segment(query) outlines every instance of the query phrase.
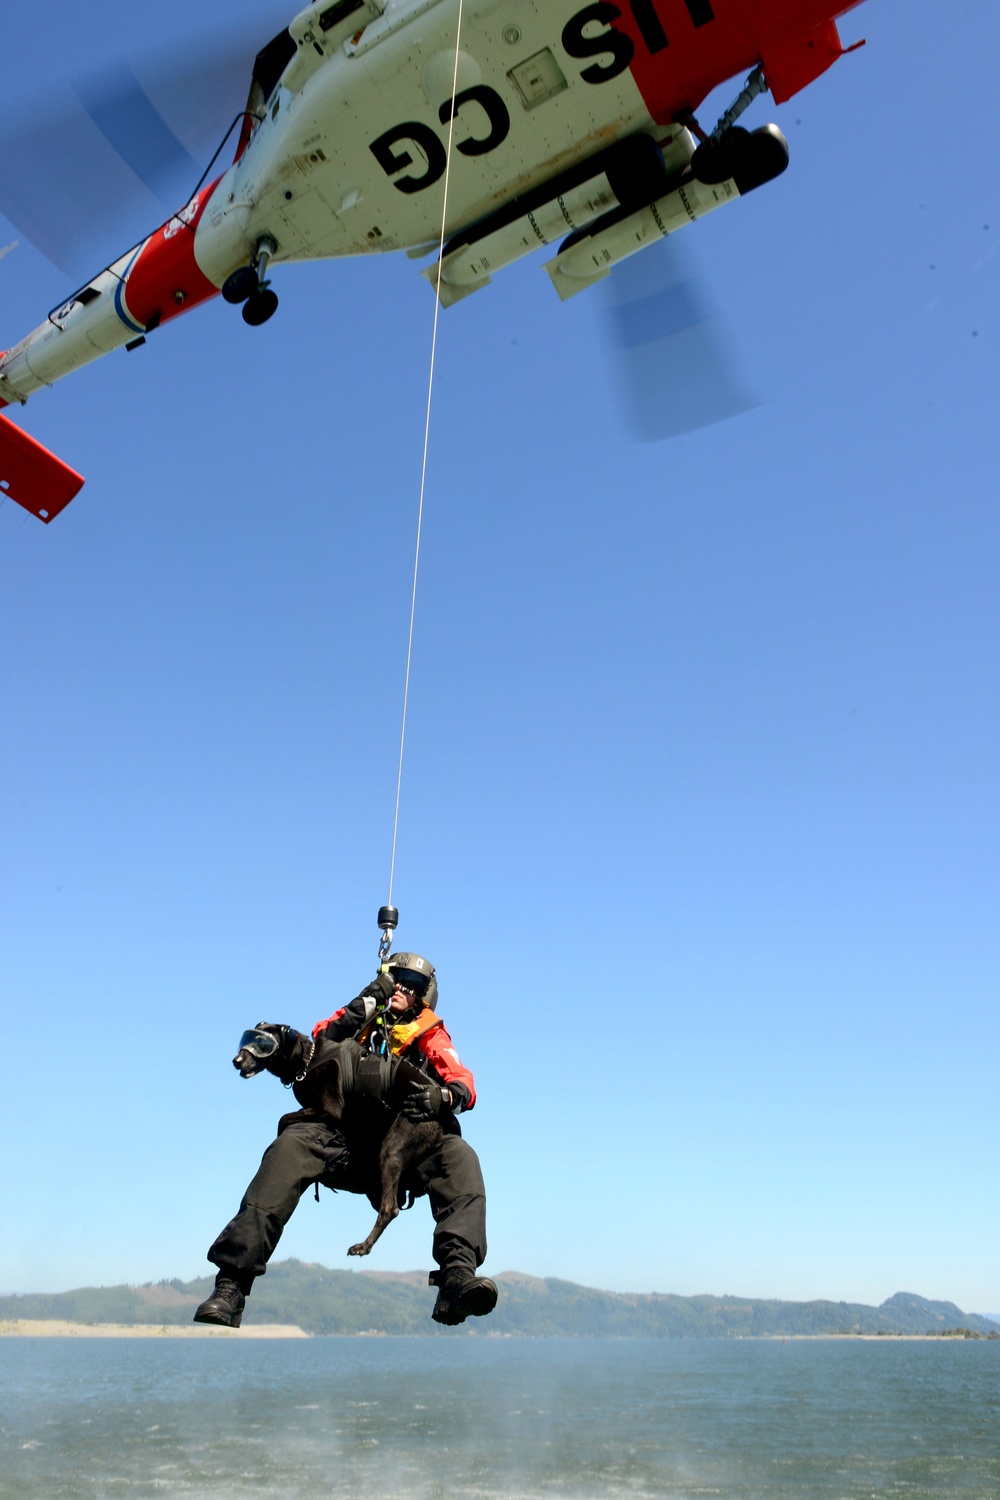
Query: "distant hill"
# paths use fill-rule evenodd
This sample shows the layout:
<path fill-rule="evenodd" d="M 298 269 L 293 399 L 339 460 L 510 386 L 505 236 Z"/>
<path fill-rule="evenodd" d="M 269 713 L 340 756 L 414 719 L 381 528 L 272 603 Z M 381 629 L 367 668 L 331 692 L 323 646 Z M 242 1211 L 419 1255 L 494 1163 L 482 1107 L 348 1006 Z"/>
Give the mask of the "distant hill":
<path fill-rule="evenodd" d="M 793 1302 L 726 1296 L 684 1296 L 604 1292 L 565 1281 L 510 1272 L 498 1276 L 502 1294 L 496 1312 L 487 1320 L 471 1322 L 458 1332 L 467 1335 L 594 1337 L 699 1338 L 861 1334 L 938 1334 L 963 1329 L 974 1335 L 1000 1337 L 1000 1329 L 987 1318 L 962 1312 L 954 1303 L 931 1301 L 910 1293 L 897 1293 L 878 1307 L 829 1301 Z M 439 1336 L 443 1331 L 429 1319 L 433 1298 L 425 1273 L 353 1272 L 290 1260 L 274 1263 L 255 1287 L 244 1322 L 294 1324 L 314 1335 L 386 1334 Z M 188 1282 L 173 1281 L 137 1287 L 86 1288 L 60 1293 L 0 1297 L 0 1320 L 62 1320 L 87 1324 L 185 1324 L 213 1284 L 208 1277 Z"/>

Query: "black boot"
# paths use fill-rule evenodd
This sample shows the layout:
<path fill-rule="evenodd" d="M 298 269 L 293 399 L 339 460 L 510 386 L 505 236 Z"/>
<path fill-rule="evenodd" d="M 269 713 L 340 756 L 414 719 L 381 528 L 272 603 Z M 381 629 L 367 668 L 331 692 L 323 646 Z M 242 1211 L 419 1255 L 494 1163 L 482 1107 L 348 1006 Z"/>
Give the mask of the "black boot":
<path fill-rule="evenodd" d="M 243 1312 L 245 1305 L 245 1293 L 239 1284 L 221 1270 L 217 1275 L 215 1289 L 211 1296 L 198 1306 L 192 1321 L 236 1328 L 241 1326 Z"/>
<path fill-rule="evenodd" d="M 438 1285 L 438 1295 L 431 1315 L 433 1320 L 448 1326 L 455 1326 L 462 1323 L 470 1316 L 486 1316 L 494 1310 L 498 1299 L 497 1285 L 489 1278 L 476 1276 L 465 1269 L 449 1271 L 444 1270 L 431 1276 L 431 1285 Z"/>

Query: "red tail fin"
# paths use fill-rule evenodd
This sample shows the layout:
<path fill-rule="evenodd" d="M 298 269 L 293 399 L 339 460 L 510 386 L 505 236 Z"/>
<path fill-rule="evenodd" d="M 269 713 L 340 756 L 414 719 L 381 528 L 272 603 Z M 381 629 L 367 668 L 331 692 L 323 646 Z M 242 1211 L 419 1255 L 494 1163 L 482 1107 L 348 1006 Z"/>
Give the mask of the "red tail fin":
<path fill-rule="evenodd" d="M 85 479 L 5 417 L 0 414 L 0 494 L 5 494 L 47 524 L 64 509 L 83 486 Z"/>

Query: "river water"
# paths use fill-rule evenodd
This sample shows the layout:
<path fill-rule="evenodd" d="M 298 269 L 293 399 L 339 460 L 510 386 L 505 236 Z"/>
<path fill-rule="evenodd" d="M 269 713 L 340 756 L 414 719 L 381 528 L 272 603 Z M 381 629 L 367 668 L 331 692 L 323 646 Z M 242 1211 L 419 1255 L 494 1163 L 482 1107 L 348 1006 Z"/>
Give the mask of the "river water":
<path fill-rule="evenodd" d="M 1000 1342 L 527 1340 L 469 1339 L 166 1340 L 162 1339 L 0 1339 L 0 1497 L 21 1500 L 116 1496 L 288 1497 L 292 1500 L 495 1500 L 594 1500 L 598 1497 L 725 1497 L 729 1500 L 849 1500 L 924 1497 L 1000 1500 Z"/>

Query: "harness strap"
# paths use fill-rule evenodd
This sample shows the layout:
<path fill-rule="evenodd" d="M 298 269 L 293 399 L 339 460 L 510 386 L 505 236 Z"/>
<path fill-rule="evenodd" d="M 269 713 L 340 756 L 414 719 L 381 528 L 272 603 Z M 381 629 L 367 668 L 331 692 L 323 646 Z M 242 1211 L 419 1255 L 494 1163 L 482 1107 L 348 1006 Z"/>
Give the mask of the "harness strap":
<path fill-rule="evenodd" d="M 356 1068 L 361 1058 L 360 1048 L 351 1041 L 340 1044 L 339 1057 L 342 1090 L 345 1100 L 351 1096 L 355 1088 L 355 1082 Z"/>

